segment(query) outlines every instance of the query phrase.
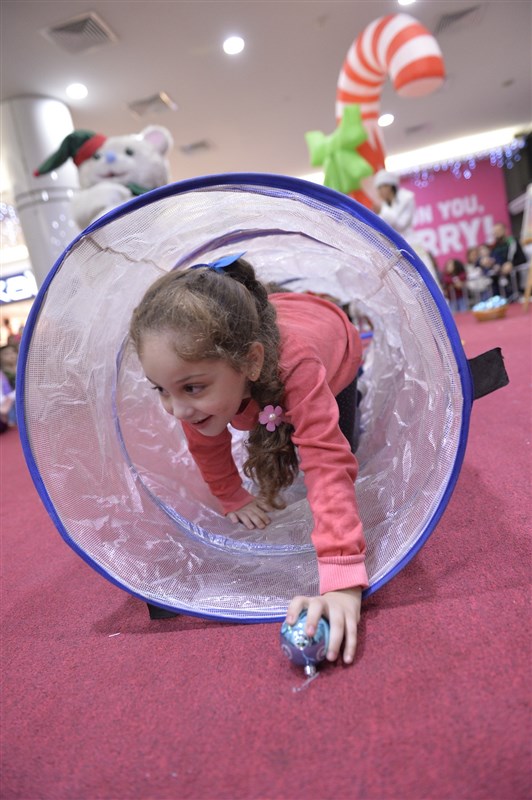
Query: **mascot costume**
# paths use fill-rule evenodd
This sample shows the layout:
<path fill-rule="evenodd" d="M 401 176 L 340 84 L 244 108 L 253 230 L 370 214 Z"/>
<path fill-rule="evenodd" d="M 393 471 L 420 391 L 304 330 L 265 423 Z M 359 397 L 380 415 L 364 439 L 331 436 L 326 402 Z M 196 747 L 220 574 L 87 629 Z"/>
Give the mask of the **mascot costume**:
<path fill-rule="evenodd" d="M 145 192 L 169 183 L 169 171 L 166 156 L 173 146 L 171 134 L 166 128 L 159 126 L 149 126 L 138 134 L 108 137 L 88 130 L 75 130 L 64 139 L 57 151 L 53 154 L 34 172 L 35 176 L 43 175 L 58 168 L 71 157 L 78 168 L 81 189 L 72 200 L 73 218 L 82 231 L 93 221 L 122 203 Z"/>

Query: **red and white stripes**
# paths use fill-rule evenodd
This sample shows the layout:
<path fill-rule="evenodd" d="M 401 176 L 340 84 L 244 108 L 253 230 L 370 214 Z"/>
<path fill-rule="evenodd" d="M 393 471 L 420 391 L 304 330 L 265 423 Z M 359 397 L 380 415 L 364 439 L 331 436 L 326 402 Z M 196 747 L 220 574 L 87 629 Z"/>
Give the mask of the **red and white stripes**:
<path fill-rule="evenodd" d="M 346 105 L 359 104 L 362 116 L 369 138 L 365 156 L 376 170 L 384 167 L 384 152 L 382 138 L 377 124 L 382 86 L 388 76 L 399 95 L 409 97 L 419 96 L 430 93 L 441 85 L 445 77 L 444 61 L 438 43 L 429 31 L 410 15 L 396 14 L 380 18 L 369 24 L 353 43 L 348 52 L 338 79 L 336 99 L 336 118 L 340 122 Z M 368 148 L 372 153 L 372 158 L 368 158 Z"/>

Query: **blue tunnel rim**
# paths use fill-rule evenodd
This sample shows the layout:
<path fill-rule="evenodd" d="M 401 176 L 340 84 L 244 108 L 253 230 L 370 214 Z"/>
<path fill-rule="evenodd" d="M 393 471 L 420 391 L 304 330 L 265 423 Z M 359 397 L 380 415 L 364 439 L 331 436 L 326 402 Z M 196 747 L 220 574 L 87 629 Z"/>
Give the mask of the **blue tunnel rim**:
<path fill-rule="evenodd" d="M 33 455 L 25 418 L 26 367 L 31 339 L 50 284 L 68 255 L 83 238 L 121 217 L 166 198 L 204 189 L 235 187 L 245 191 L 247 186 L 294 193 L 342 211 L 380 233 L 395 245 L 418 272 L 436 305 L 445 328 L 458 370 L 462 392 L 462 417 L 458 445 L 452 470 L 439 503 L 422 533 L 401 560 L 380 579 L 362 592 L 364 600 L 383 587 L 409 564 L 435 530 L 450 500 L 460 473 L 466 449 L 473 398 L 472 377 L 456 325 L 444 298 L 425 265 L 404 239 L 369 209 L 350 197 L 327 187 L 301 179 L 277 174 L 241 172 L 206 175 L 168 184 L 129 200 L 93 222 L 72 240 L 53 265 L 45 279 L 31 307 L 20 346 L 19 358 L 21 367 L 17 372 L 18 390 L 16 394 L 16 407 L 20 438 L 24 455 L 32 480 L 46 510 L 64 541 L 94 570 L 120 589 L 141 600 L 171 612 L 212 620 L 242 624 L 277 622 L 284 620 L 284 614 L 266 614 L 262 609 L 260 616 L 243 617 L 204 610 L 199 611 L 173 606 L 156 599 L 149 599 L 112 575 L 74 541 L 63 524 L 50 497 Z"/>

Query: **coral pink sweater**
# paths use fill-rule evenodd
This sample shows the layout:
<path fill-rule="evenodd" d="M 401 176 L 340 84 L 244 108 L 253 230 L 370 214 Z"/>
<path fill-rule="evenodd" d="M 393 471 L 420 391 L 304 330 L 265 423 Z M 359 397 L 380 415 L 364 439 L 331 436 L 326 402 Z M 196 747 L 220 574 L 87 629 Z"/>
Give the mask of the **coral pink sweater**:
<path fill-rule="evenodd" d="M 321 593 L 352 587 L 367 587 L 368 580 L 364 562 L 365 544 L 357 507 L 354 485 L 359 466 L 338 426 L 339 414 L 335 396 L 355 378 L 361 362 L 361 342 L 356 330 L 341 309 L 326 300 L 307 294 L 283 293 L 271 295 L 269 299 L 275 307 L 281 336 L 280 374 L 285 387 L 283 402 L 285 418 L 294 428 L 292 440 L 298 451 L 314 521 L 312 538 L 317 554 Z M 211 491 L 219 500 L 225 513 L 239 509 L 251 500 L 251 495 L 244 489 L 231 453 L 231 436 L 228 428 L 216 437 L 207 437 L 183 422 L 190 451 Z M 251 399 L 231 423 L 237 430 L 250 430 L 257 425 L 259 409 L 255 401 Z"/>

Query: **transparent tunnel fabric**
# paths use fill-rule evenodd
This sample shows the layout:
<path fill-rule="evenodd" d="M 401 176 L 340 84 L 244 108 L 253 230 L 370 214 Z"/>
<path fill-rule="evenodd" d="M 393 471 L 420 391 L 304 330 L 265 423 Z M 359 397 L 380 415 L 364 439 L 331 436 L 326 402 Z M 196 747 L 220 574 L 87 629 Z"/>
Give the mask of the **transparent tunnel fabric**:
<path fill-rule="evenodd" d="M 360 468 L 356 490 L 366 538 L 370 593 L 391 578 L 421 546 L 442 514 L 460 470 L 471 403 L 468 366 L 451 316 L 421 262 L 400 238 L 359 205 L 333 191 L 297 180 L 255 175 L 211 178 L 172 185 L 131 202 L 88 228 L 55 265 L 34 305 L 23 343 L 22 437 L 29 466 L 42 498 L 63 537 L 87 562 L 124 589 L 150 602 L 176 611 L 243 621 L 280 620 L 292 595 L 318 593 L 317 563 L 310 537 L 313 524 L 302 477 L 285 493 L 288 508 L 273 513 L 271 526 L 250 532 L 229 522 L 203 482 L 187 448 L 180 424 L 165 412 L 147 383 L 127 336 L 130 315 L 149 285 L 164 272 L 243 249 L 261 279 L 287 283 L 292 291 L 326 292 L 371 320 L 373 332 L 360 381 L 362 431 L 357 456 Z M 244 459 L 245 435 L 234 430 L 234 456 L 240 468 Z"/>

